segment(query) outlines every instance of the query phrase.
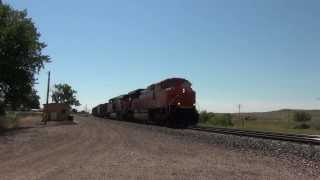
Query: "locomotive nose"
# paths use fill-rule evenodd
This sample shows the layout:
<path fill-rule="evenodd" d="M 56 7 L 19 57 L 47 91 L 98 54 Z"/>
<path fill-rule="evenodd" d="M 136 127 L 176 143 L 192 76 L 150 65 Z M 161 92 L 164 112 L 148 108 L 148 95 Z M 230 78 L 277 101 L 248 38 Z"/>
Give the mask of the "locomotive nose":
<path fill-rule="evenodd" d="M 192 106 L 193 108 L 195 101 L 195 94 L 191 87 L 190 88 L 181 86 L 179 87 L 171 88 L 170 91 L 166 91 L 168 92 L 169 104 L 171 105 L 183 107 L 187 107 Z"/>

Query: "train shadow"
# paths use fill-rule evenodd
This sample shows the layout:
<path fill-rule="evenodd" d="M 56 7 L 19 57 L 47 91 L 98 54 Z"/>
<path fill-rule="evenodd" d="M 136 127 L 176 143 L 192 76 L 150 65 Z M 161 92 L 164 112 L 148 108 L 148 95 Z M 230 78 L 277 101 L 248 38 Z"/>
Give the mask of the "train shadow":
<path fill-rule="evenodd" d="M 124 120 L 114 119 L 106 117 L 98 117 L 92 116 L 94 117 L 101 121 L 108 121 L 108 120 L 116 122 L 123 122 L 132 124 L 136 124 L 148 126 L 160 127 L 172 129 L 185 129 L 188 127 L 183 126 L 179 127 L 181 126 L 170 126 L 150 121 L 145 122 L 134 119 L 128 119 Z"/>

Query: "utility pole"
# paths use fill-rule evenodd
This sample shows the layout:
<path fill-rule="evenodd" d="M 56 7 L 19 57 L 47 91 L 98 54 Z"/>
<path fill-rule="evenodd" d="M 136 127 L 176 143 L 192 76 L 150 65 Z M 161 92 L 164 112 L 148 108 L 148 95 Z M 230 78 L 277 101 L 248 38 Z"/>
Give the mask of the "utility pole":
<path fill-rule="evenodd" d="M 50 103 L 49 102 L 49 98 L 50 84 L 50 70 L 48 73 L 48 80 L 47 89 L 47 93 L 46 104 Z"/>
<path fill-rule="evenodd" d="M 239 104 L 238 106 L 239 114 L 239 120 L 241 121 L 242 119 L 242 126 L 244 129 L 244 122 L 242 118 L 241 117 L 241 106 L 243 105 Z"/>

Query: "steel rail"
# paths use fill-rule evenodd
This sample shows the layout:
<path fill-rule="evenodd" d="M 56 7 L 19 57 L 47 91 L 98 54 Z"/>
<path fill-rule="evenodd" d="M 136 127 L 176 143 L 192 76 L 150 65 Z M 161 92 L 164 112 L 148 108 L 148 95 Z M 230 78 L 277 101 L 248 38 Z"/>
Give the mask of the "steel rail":
<path fill-rule="evenodd" d="M 224 134 L 228 134 L 240 136 L 252 137 L 266 139 L 276 140 L 287 141 L 305 144 L 320 145 L 320 136 L 312 135 L 308 135 L 288 134 L 281 133 L 267 132 L 257 131 L 245 130 L 228 128 L 212 127 L 208 127 L 199 126 L 195 127 L 189 128 L 191 130 L 202 131 L 206 132 Z"/>

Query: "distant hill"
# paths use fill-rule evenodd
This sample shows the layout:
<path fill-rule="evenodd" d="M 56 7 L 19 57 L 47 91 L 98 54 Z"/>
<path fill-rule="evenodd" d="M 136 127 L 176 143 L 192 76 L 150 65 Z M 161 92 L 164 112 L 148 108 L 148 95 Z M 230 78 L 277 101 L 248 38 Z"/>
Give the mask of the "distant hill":
<path fill-rule="evenodd" d="M 302 111 L 304 111 L 308 113 L 312 116 L 312 121 L 320 121 L 320 110 L 307 110 L 289 109 L 282 109 L 282 110 L 266 112 L 259 112 L 245 113 L 241 113 L 241 116 L 244 117 L 252 117 L 257 119 L 258 120 L 262 120 L 285 121 L 292 120 L 295 112 Z M 232 115 L 234 119 L 238 118 L 238 114 L 236 113 L 232 114 Z"/>

